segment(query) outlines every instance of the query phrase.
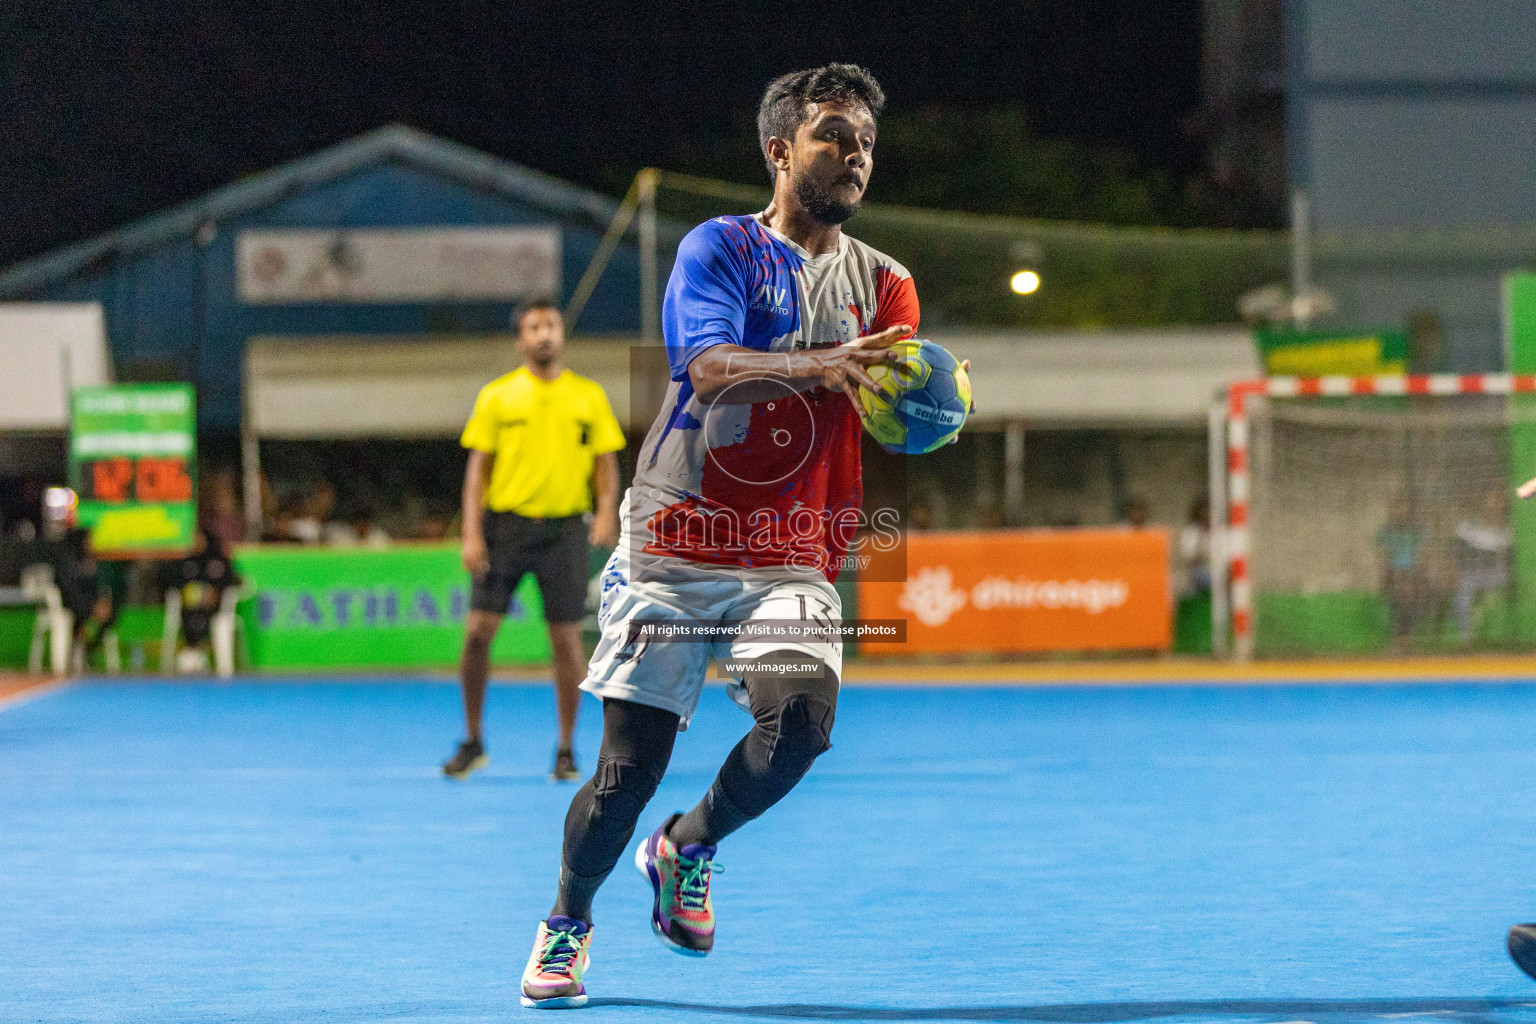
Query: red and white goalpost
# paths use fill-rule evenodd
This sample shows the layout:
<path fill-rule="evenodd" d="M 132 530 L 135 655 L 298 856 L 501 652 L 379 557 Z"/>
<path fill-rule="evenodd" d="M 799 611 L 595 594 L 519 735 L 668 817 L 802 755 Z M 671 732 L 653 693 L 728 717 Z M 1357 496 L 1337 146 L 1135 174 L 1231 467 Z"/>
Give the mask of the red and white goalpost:
<path fill-rule="evenodd" d="M 1225 480 L 1213 469 L 1213 484 L 1225 483 L 1225 543 L 1217 545 L 1213 564 L 1213 596 L 1220 587 L 1223 568 L 1230 586 L 1230 610 L 1224 612 L 1220 598 L 1215 601 L 1217 628 L 1223 635 L 1229 624 L 1234 642 L 1233 654 L 1240 660 L 1254 656 L 1254 590 L 1251 543 L 1252 460 L 1250 403 L 1256 398 L 1285 399 L 1417 396 L 1503 396 L 1536 393 L 1536 375 L 1493 373 L 1464 375 L 1446 374 L 1349 377 L 1276 377 L 1238 382 L 1228 387 L 1225 405 Z M 1213 493 L 1213 509 L 1221 509 L 1221 495 Z M 1218 427 L 1221 416 L 1213 409 L 1212 427 Z M 1213 442 L 1213 452 L 1219 452 L 1220 439 Z M 1327 501 L 1328 495 L 1318 495 L 1316 500 Z M 1494 478 L 1485 472 L 1485 482 Z"/>

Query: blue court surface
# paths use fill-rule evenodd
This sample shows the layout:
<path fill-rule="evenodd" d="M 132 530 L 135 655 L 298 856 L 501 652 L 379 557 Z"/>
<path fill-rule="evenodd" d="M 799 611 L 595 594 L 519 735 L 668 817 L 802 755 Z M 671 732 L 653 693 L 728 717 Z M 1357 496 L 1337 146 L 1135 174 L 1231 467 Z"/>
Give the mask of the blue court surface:
<path fill-rule="evenodd" d="M 1502 945 L 1509 924 L 1536 918 L 1536 688 L 1512 685 L 1006 689 L 852 688 L 843 694 L 833 749 L 791 797 L 723 845 L 714 895 L 721 925 L 715 954 L 699 961 L 666 952 L 647 928 L 649 891 L 626 856 L 598 898 L 589 1009 L 562 1012 L 595 1021 L 852 1020 L 1106 1022 L 1133 1021 L 1536 1021 L 1536 987 L 1509 963 Z M 0 1022 L 467 1022 L 545 1019 L 518 1006 L 518 983 L 537 919 L 549 911 L 570 787 L 547 782 L 554 705 L 548 686 L 497 686 L 487 703 L 492 767 L 464 784 L 436 774 L 459 732 L 457 688 L 440 682 L 83 684 L 0 710 Z M 693 803 L 750 720 L 712 686 L 642 829 Z M 597 754 L 598 707 L 586 702 L 578 754 L 589 770 Z"/>

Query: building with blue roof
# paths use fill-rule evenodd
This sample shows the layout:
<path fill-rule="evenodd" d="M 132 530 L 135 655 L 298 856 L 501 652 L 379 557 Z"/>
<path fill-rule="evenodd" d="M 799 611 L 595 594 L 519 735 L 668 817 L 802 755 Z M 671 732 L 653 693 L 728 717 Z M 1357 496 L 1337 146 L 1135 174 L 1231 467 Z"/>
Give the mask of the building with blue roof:
<path fill-rule="evenodd" d="M 548 293 L 564 306 L 592 259 L 619 204 L 589 190 L 405 126 L 386 127 L 232 184 L 158 215 L 0 272 L 0 301 L 93 301 L 102 304 L 116 376 L 121 380 L 190 380 L 198 387 L 200 426 L 231 431 L 242 423 L 242 378 L 247 340 L 256 337 L 471 335 L 506 332 L 511 310 L 519 299 Z M 628 240 L 620 245 L 572 329 L 577 335 L 632 334 L 639 330 L 639 253 Z"/>

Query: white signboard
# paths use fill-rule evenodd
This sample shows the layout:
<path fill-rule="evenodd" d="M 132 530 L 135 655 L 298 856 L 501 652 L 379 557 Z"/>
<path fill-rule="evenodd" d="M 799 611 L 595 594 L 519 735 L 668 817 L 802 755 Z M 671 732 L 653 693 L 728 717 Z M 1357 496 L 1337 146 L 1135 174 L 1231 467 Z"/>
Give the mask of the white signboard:
<path fill-rule="evenodd" d="M 97 303 L 0 303 L 0 430 L 64 430 L 69 426 L 69 394 L 74 387 L 110 383 L 111 372 L 102 307 Z"/>
<path fill-rule="evenodd" d="M 323 302 L 372 303 L 453 301 L 500 301 L 559 295 L 561 240 L 558 226 L 375 229 L 294 229 L 241 231 L 236 242 L 238 293 L 243 303 L 272 304 Z"/>

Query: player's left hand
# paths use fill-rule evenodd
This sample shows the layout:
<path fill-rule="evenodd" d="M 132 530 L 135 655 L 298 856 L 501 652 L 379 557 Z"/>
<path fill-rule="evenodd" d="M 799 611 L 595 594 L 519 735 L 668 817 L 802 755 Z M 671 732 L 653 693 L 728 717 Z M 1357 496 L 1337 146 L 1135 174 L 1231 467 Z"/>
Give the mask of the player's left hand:
<path fill-rule="evenodd" d="M 892 326 L 874 334 L 861 337 L 821 352 L 837 352 L 840 357 L 851 356 L 849 364 L 823 378 L 822 386 L 833 392 L 844 392 L 857 409 L 857 402 L 851 384 L 875 391 L 874 381 L 867 375 L 866 368 L 878 362 L 895 361 L 896 355 L 888 351 L 890 347 L 910 334 L 913 329 L 910 325 L 901 324 Z"/>
<path fill-rule="evenodd" d="M 614 513 L 601 512 L 595 515 L 589 531 L 589 542 L 593 547 L 612 548 L 617 547 L 619 538 L 619 524 L 616 510 Z"/>
<path fill-rule="evenodd" d="M 1516 492 L 1517 496 L 1523 499 L 1528 499 L 1536 495 L 1536 478 L 1532 478 L 1517 488 Z"/>

